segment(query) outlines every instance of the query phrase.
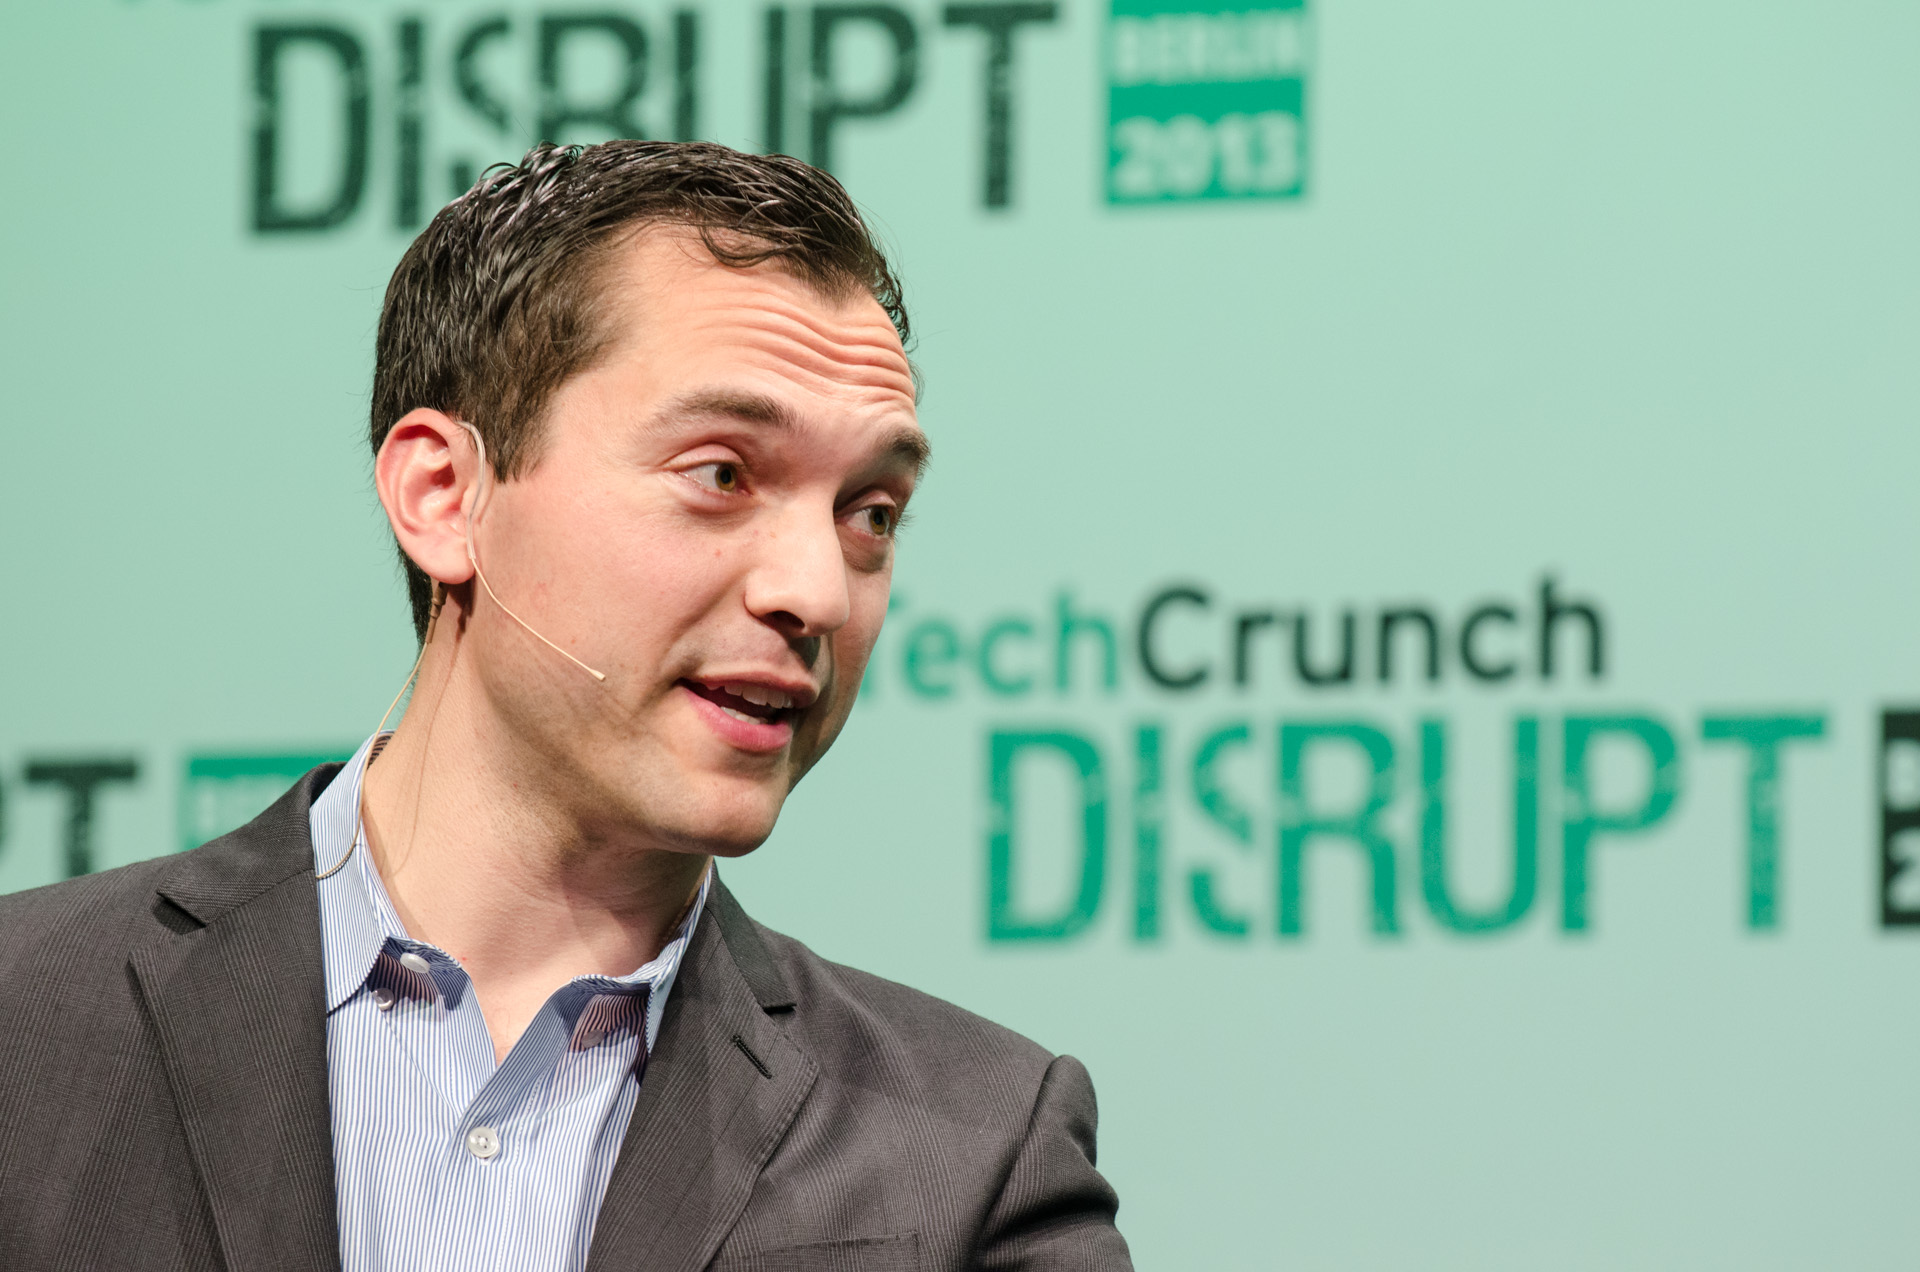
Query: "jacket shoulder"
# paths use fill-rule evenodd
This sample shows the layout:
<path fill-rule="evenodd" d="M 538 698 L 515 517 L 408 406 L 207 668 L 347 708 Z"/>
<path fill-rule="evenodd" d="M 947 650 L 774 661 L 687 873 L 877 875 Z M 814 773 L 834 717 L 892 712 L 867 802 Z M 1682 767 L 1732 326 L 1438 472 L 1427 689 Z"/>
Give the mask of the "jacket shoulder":
<path fill-rule="evenodd" d="M 158 882 L 177 861 L 175 857 L 160 857 L 0 897 L 0 967 L 17 969 L 50 955 L 69 960 L 79 947 L 99 953 L 116 951 L 123 957 L 136 934 L 152 922 L 152 903 L 156 900 Z"/>
<path fill-rule="evenodd" d="M 327 764 L 310 772 L 252 823 L 188 852 L 167 855 L 0 897 L 0 993 L 17 974 L 45 965 L 70 967 L 105 960 L 118 967 L 132 947 L 153 933 L 156 924 L 179 930 L 213 921 L 222 913 L 313 866 L 306 817 L 313 798 L 340 767 Z"/>

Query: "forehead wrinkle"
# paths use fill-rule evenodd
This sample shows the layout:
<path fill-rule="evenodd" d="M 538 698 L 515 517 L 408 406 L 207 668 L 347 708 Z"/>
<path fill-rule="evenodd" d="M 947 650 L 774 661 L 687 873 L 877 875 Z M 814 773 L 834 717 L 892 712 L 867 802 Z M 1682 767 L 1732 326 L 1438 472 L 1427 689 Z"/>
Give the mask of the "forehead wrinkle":
<path fill-rule="evenodd" d="M 687 314 L 684 331 L 727 330 L 751 345 L 827 379 L 853 387 L 887 388 L 912 398 L 911 370 L 890 325 L 822 322 L 819 313 L 791 303 L 762 303 L 752 304 L 736 303 Z"/>
<path fill-rule="evenodd" d="M 724 264 L 712 256 L 701 233 L 689 226 L 653 225 L 649 234 L 629 236 L 616 270 L 632 294 L 623 300 L 648 295 L 653 318 L 681 328 L 724 310 L 764 313 L 780 311 L 808 330 L 837 329 L 826 337 L 850 350 L 864 348 L 868 354 L 851 360 L 896 364 L 911 381 L 911 368 L 897 330 L 877 298 L 856 284 L 843 289 L 806 279 L 778 259 L 742 266 Z M 708 283 L 702 303 L 674 282 L 694 278 Z"/>
<path fill-rule="evenodd" d="M 897 330 L 876 299 L 857 287 L 845 292 L 828 291 L 771 261 L 746 268 L 725 266 L 711 261 L 694 265 L 698 272 L 719 285 L 708 291 L 706 307 L 713 311 L 745 311 L 758 314 L 777 313 L 842 343 L 877 346 L 903 358 Z M 878 340 L 859 334 L 863 331 L 878 334 Z"/>
<path fill-rule="evenodd" d="M 827 354 L 797 346 L 774 335 L 741 342 L 750 352 L 760 354 L 820 384 L 822 390 L 833 396 L 858 400 L 871 405 L 883 405 L 891 401 L 909 408 L 914 400 L 910 375 L 884 366 L 852 366 Z"/>
<path fill-rule="evenodd" d="M 906 413 L 911 418 L 916 406 L 909 378 L 869 369 L 851 369 L 830 359 L 777 341 L 734 342 L 736 353 L 729 366 L 714 367 L 712 379 L 739 382 L 743 387 L 758 384 L 767 376 L 846 407 L 864 412 Z"/>

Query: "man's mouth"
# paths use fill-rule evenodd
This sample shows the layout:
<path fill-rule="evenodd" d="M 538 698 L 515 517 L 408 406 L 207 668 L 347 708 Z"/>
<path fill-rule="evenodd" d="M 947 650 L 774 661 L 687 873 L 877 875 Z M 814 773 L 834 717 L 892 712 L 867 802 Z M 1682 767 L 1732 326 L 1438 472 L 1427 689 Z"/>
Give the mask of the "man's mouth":
<path fill-rule="evenodd" d="M 713 704 L 728 716 L 748 723 L 767 724 L 791 723 L 802 709 L 791 694 L 769 685 L 747 682 L 732 682 L 708 683 L 684 678 L 679 683 L 691 692 Z"/>

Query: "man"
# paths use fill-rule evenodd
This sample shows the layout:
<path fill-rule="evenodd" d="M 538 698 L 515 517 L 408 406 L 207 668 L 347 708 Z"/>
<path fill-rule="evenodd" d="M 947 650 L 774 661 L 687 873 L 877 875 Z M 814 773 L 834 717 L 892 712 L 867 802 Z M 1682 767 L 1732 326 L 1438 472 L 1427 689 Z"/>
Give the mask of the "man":
<path fill-rule="evenodd" d="M 9 1268 L 446 1269 L 1104 1269 L 1129 1267 L 1111 1192 L 1094 1168 L 1094 1096 L 1083 1068 L 958 1009 L 820 958 L 747 918 L 710 866 L 764 841 L 787 794 L 844 725 L 886 609 L 895 537 L 926 456 L 897 282 L 839 184 L 800 163 L 705 146 L 619 141 L 583 151 L 540 147 L 441 211 L 397 267 L 380 322 L 372 413 L 376 484 L 405 563 L 421 652 L 405 718 L 343 765 L 323 765 L 250 825 L 198 850 L 0 900 L 0 1263 Z"/>

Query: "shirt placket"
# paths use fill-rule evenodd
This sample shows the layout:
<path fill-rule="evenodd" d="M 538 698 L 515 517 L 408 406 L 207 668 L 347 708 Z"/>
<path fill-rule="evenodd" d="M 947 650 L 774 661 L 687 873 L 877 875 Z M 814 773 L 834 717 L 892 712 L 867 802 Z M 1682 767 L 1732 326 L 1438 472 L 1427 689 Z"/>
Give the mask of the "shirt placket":
<path fill-rule="evenodd" d="M 507 1181 L 496 1165 L 510 1146 L 509 1108 L 497 1099 L 485 1103 L 498 1075 L 490 1036 L 467 974 L 451 956 L 431 945 L 389 936 L 369 982 L 374 1001 L 405 1052 L 440 1100 L 438 1169 L 419 1185 L 432 1194 L 427 1211 L 436 1230 L 430 1246 L 453 1259 L 449 1266 L 476 1269 L 492 1266 L 489 1252 L 500 1253 L 501 1243 L 488 1240 L 488 1227 L 503 1212 Z"/>
<path fill-rule="evenodd" d="M 440 1032 L 445 1051 L 465 1058 L 440 1086 L 448 1098 L 449 1119 L 443 1155 L 445 1170 L 440 1211 L 448 1221 L 440 1249 L 463 1251 L 462 1269 L 511 1268 L 510 1253 L 530 1234 L 503 1230 L 528 1221 L 531 1151 L 556 1083 L 591 1085 L 589 1070 L 642 1066 L 648 984 L 593 980 L 573 982 L 554 992 L 499 1066 L 492 1066 L 492 1043 L 467 976 L 454 960 L 430 946 L 399 942 L 398 968 L 414 978 L 415 993 L 432 996 L 441 1008 L 426 1029 Z M 422 1031 L 421 1041 L 432 1046 L 432 1038 Z"/>

